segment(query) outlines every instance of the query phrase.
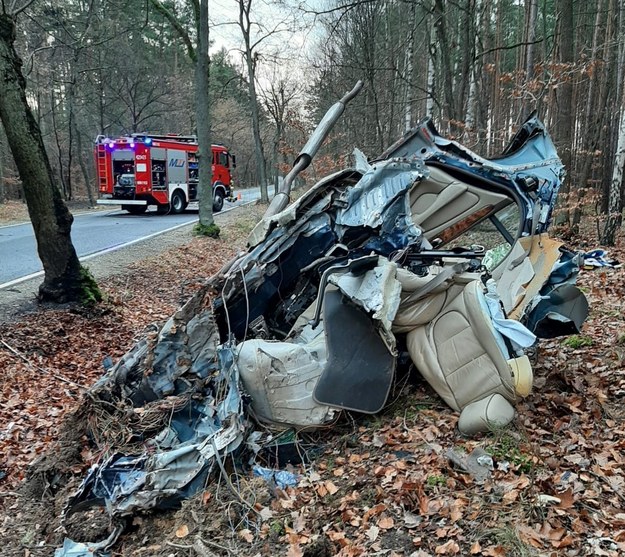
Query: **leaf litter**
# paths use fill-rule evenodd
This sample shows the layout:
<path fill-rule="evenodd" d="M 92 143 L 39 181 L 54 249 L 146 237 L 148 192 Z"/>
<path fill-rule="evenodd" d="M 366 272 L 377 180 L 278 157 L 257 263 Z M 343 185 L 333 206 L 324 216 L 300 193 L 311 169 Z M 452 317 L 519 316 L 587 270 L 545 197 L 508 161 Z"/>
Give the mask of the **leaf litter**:
<path fill-rule="evenodd" d="M 540 342 L 535 369 L 537 389 L 519 405 L 514 427 L 467 440 L 456 431 L 457 419 L 424 382 L 412 377 L 395 385 L 394 402 L 377 416 L 346 415 L 330 428 L 314 433 L 301 432 L 298 437 L 321 448 L 321 455 L 292 469 L 302 478 L 297 487 L 276 488 L 247 472 L 241 464 L 229 458 L 219 476 L 178 510 L 136 517 L 112 555 L 190 556 L 194 555 L 387 556 L 482 555 L 622 555 L 625 551 L 625 434 L 625 312 L 625 270 L 605 269 L 580 273 L 579 282 L 590 300 L 592 311 L 581 333 L 593 342 L 577 347 L 557 339 Z M 0 327 L 0 367 L 5 371 L 0 396 L 0 509 L 0 536 L 4 542 L 3 556 L 50 555 L 66 535 L 82 539 L 102 539 L 108 528 L 105 514 L 96 510 L 62 530 L 58 520 L 67 495 L 76 488 L 87 468 L 99 459 L 78 409 L 86 388 L 102 375 L 105 357 L 119 358 L 135 340 L 153 331 L 151 323 L 165 320 L 199 285 L 202 277 L 209 277 L 245 243 L 244 226 L 225 228 L 222 240 L 195 239 L 163 256 L 135 263 L 123 274 L 104 281 L 108 302 L 96 310 L 43 309 Z M 478 448 L 493 456 L 491 476 L 481 483 L 449 461 L 448 451 L 469 455 Z M 610 255 L 623 260 L 622 238 Z"/>

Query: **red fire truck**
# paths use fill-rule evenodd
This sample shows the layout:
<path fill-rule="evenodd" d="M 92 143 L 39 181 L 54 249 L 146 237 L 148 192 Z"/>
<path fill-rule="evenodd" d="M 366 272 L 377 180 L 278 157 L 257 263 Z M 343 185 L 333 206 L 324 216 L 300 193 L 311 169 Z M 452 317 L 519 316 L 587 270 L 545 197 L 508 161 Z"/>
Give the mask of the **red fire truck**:
<path fill-rule="evenodd" d="M 97 136 L 95 154 L 99 194 L 98 205 L 121 205 L 122 209 L 134 214 L 141 214 L 147 210 L 148 205 L 156 205 L 159 213 L 180 213 L 191 203 L 198 201 L 198 145 L 196 136 L 137 134 L 115 138 Z M 222 145 L 212 145 L 213 212 L 221 211 L 225 200 L 233 201 L 231 171 L 235 166 L 235 157 Z"/>

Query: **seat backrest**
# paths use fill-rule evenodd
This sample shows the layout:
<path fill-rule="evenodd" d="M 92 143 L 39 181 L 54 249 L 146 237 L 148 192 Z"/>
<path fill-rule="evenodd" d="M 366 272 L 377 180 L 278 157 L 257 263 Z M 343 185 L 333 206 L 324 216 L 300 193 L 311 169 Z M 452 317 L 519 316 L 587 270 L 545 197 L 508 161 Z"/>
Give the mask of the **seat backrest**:
<path fill-rule="evenodd" d="M 439 236 L 441 232 L 478 213 L 483 214 L 481 218 L 510 203 L 510 198 L 505 195 L 459 181 L 441 169 L 434 167 L 428 167 L 430 175 L 415 185 L 410 193 L 410 201 L 412 221 L 422 229 L 426 238 L 431 240 Z"/>
<path fill-rule="evenodd" d="M 459 294 L 447 301 L 436 317 L 426 324 L 417 327 L 407 334 L 408 351 L 417 369 L 444 400 L 453 408 L 459 411 L 469 404 L 497 392 L 510 401 L 515 401 L 514 386 L 510 368 L 507 362 L 509 356 L 503 352 L 484 300 L 483 286 L 480 281 L 472 281 Z"/>

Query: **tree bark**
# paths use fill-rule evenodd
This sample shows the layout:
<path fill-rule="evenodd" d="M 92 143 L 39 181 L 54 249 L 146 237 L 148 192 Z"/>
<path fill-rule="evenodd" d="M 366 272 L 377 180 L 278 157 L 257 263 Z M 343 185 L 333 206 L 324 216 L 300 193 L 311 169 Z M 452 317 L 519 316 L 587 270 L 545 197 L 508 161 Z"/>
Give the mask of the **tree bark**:
<path fill-rule="evenodd" d="M 192 0 L 188 1 L 194 15 L 198 37 L 195 47 L 190 35 L 175 14 L 166 7 L 158 0 L 150 0 L 151 5 L 170 23 L 185 45 L 189 57 L 195 65 L 195 94 L 196 122 L 198 141 L 198 190 L 199 222 L 201 226 L 210 227 L 214 226 L 212 175 L 212 147 L 210 135 L 210 103 L 209 80 L 210 59 L 208 51 L 209 47 L 209 12 L 207 0 Z"/>
<path fill-rule="evenodd" d="M 427 84 L 426 87 L 427 91 L 426 112 L 426 116 L 433 118 L 434 104 L 434 99 L 437 93 L 435 89 L 435 85 L 436 63 L 438 54 L 437 52 L 436 29 L 436 16 L 434 7 L 432 7 L 431 12 L 428 48 Z"/>
<path fill-rule="evenodd" d="M 263 148 L 260 126 L 260 116 L 255 81 L 255 67 L 256 61 L 251 42 L 251 28 L 250 13 L 252 0 L 238 0 L 239 6 L 239 25 L 243 36 L 245 47 L 244 54 L 247 68 L 248 78 L 248 86 L 252 116 L 252 123 L 255 149 L 255 153 L 257 172 L 257 177 L 260 184 L 261 202 L 268 203 L 268 197 L 266 173 L 266 163 Z"/>
<path fill-rule="evenodd" d="M 25 92 L 26 83 L 21 70 L 22 63 L 14 47 L 16 27 L 14 18 L 6 14 L 0 14 L 0 115 L 22 184 L 37 243 L 38 253 L 44 268 L 44 282 L 39 288 L 39 296 L 41 300 L 61 303 L 80 300 L 82 292 L 82 278 L 81 268 L 70 235 L 73 218 L 63 201 L 54 180 L 39 128 L 28 105 Z"/>
<path fill-rule="evenodd" d="M 614 162 L 613 171 L 609 194 L 608 217 L 604 229 L 601 242 L 606 245 L 614 245 L 615 241 L 616 232 L 620 226 L 622 219 L 623 174 L 625 163 L 625 93 L 621 102 L 621 107 L 620 122 L 618 136 L 618 143 Z"/>
<path fill-rule="evenodd" d="M 534 77 L 534 53 L 535 47 L 537 8 L 538 0 L 526 0 L 525 6 L 526 12 L 526 27 L 524 31 L 524 39 L 526 43 L 525 50 L 524 71 L 524 89 L 521 114 L 523 121 L 525 120 L 533 108 L 534 103 L 529 100 L 529 88 Z"/>
<path fill-rule="evenodd" d="M 76 145 L 77 155 L 87 194 L 90 207 L 96 207 L 96 202 L 92 180 L 86 164 L 82 146 L 82 139 L 80 131 L 78 130 L 76 122 L 74 120 L 74 131 L 76 138 Z"/>
<path fill-rule="evenodd" d="M 213 199 L 212 188 L 212 148 L 210 134 L 210 110 L 209 77 L 210 60 L 208 50 L 209 46 L 208 7 L 208 0 L 201 0 L 199 17 L 196 68 L 196 107 L 198 142 L 199 152 L 198 156 L 199 164 L 199 189 L 198 193 L 199 205 L 199 219 L 200 225 L 211 226 L 215 223 L 212 208 Z"/>
<path fill-rule="evenodd" d="M 413 116 L 412 109 L 412 103 L 414 75 L 414 69 L 413 65 L 415 46 L 415 35 L 416 31 L 414 22 L 416 21 L 416 4 L 410 4 L 410 16 L 409 20 L 411 23 L 408 27 L 407 47 L 405 54 L 405 72 L 406 82 L 404 94 L 404 123 L 403 128 L 404 132 L 408 132 L 412 127 Z"/>
<path fill-rule="evenodd" d="M 612 178 L 610 184 L 608 195 L 608 214 L 601 239 L 602 243 L 608 245 L 614 245 L 616 237 L 616 233 L 622 222 L 623 194 L 623 189 L 624 183 L 623 178 L 625 163 L 625 81 L 621 72 L 620 76 L 621 80 L 617 83 L 620 85 L 620 114 L 617 145 L 612 172 Z M 619 50 L 625 42 L 620 34 L 618 44 Z"/>
<path fill-rule="evenodd" d="M 434 7 L 436 35 L 439 46 L 440 44 L 442 85 L 444 90 L 443 94 L 445 105 L 445 117 L 452 122 L 457 120 L 455 96 L 455 91 L 453 85 L 453 70 L 451 59 L 451 54 L 448 41 L 446 19 L 446 11 L 444 3 L 440 0 L 435 0 Z M 455 129 L 455 125 L 451 128 Z"/>
<path fill-rule="evenodd" d="M 602 0 L 598 0 L 590 60 L 593 65 L 598 61 L 599 35 L 605 41 L 601 58 L 605 63 L 602 70 L 594 72 L 589 78 L 589 84 L 586 105 L 582 125 L 581 152 L 577 158 L 582 160 L 582 169 L 576 173 L 579 186 L 577 194 L 577 201 L 574 206 L 571 223 L 572 234 L 578 234 L 582 213 L 582 200 L 589 187 L 588 181 L 591 176 L 592 165 L 595 159 L 594 153 L 602 140 L 607 111 L 596 111 L 595 106 L 607 106 L 612 82 L 614 69 L 611 61 L 610 44 L 613 38 L 614 28 L 610 13 L 614 7 L 614 0 L 608 1 L 608 12 L 607 23 L 604 28 L 601 23 L 603 9 Z"/>
<path fill-rule="evenodd" d="M 4 147 L 2 134 L 2 130 L 0 128 L 0 204 L 4 203 L 6 199 L 6 191 L 4 179 Z"/>
<path fill-rule="evenodd" d="M 573 119 L 573 83 L 571 78 L 566 76 L 558 89 L 556 130 L 558 140 L 557 145 L 560 157 L 567 172 L 571 173 L 572 161 Z M 572 67 L 574 60 L 574 39 L 573 0 L 558 0 L 556 4 L 559 14 L 559 23 L 558 44 L 560 52 L 560 62 L 568 70 Z M 570 181 L 565 181 L 561 189 L 561 194 L 570 194 L 562 196 L 565 199 L 571 200 L 571 186 Z M 567 206 L 562 218 L 565 223 L 570 224 L 570 211 Z"/>

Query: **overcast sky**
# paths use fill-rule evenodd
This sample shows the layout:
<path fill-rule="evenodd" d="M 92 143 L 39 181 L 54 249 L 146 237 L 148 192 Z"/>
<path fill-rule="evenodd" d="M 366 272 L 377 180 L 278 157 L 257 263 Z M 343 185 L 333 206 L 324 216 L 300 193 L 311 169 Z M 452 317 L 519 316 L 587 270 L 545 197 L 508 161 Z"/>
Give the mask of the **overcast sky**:
<path fill-rule="evenodd" d="M 269 0 L 253 0 L 251 18 L 253 23 L 252 36 L 253 41 L 272 32 L 271 36 L 262 42 L 258 49 L 261 55 L 280 51 L 280 57 L 296 59 L 308 56 L 315 43 L 319 38 L 319 28 L 314 26 L 314 17 L 294 9 L 296 5 L 306 6 L 310 10 L 327 4 L 328 0 L 308 0 L 304 1 L 290 0 L 285 1 L 294 8 L 291 12 Z M 237 0 L 211 0 L 209 8 L 210 12 L 210 38 L 213 43 L 212 52 L 226 47 L 235 61 L 241 55 L 237 53 L 242 47 L 241 33 L 237 24 L 239 13 Z"/>

